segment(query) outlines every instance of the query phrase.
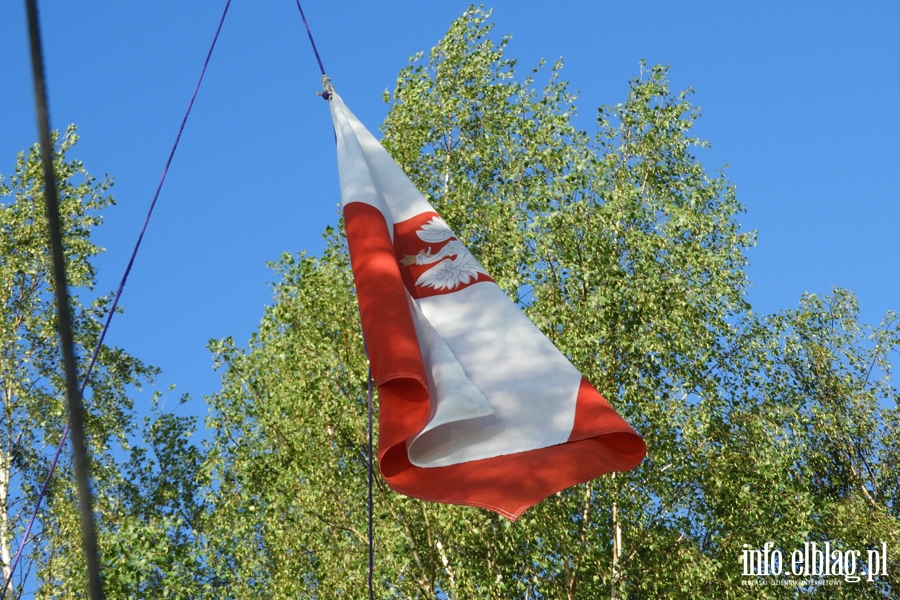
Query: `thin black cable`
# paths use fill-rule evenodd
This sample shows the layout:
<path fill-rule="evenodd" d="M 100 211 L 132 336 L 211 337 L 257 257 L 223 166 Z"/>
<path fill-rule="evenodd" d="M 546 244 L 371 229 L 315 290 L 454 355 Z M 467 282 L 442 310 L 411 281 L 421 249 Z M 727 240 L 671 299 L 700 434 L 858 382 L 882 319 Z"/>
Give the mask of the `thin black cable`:
<path fill-rule="evenodd" d="M 368 404 L 368 542 L 369 546 L 368 551 L 368 580 L 369 596 L 370 600 L 374 600 L 374 588 L 373 584 L 374 566 L 374 544 L 373 513 L 373 490 L 374 468 L 373 437 L 373 386 L 371 366 L 369 364 L 368 375 L 368 392 L 367 396 Z"/>
<path fill-rule="evenodd" d="M 85 442 L 82 405 L 75 358 L 71 311 L 68 292 L 53 157 L 53 146 L 51 141 L 47 92 L 36 0 L 26 0 L 37 116 L 44 178 L 44 195 L 50 236 L 54 282 L 58 319 L 58 329 L 65 373 L 70 429 L 74 457 L 83 547 L 88 573 L 88 585 L 90 596 L 93 600 L 103 600 L 103 593 L 90 486 L 90 461 Z"/>

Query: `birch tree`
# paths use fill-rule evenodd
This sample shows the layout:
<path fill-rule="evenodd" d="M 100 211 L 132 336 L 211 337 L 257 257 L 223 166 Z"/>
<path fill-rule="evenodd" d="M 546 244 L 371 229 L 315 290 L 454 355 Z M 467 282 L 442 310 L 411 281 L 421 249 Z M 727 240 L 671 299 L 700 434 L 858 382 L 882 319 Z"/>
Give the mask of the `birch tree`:
<path fill-rule="evenodd" d="M 58 442 L 66 421 L 62 374 L 56 330 L 57 317 L 53 298 L 47 226 L 44 214 L 43 179 L 37 146 L 20 154 L 8 183 L 0 183 L 0 302 L 3 308 L 0 336 L 0 385 L 3 391 L 3 418 L 0 430 L 0 548 L 5 576 L 9 577 L 10 555 L 23 540 L 19 536 L 33 506 L 38 486 L 49 467 L 48 457 Z M 58 146 L 54 163 L 57 175 L 67 271 L 72 288 L 89 294 L 96 276 L 89 260 L 102 250 L 90 241 L 90 230 L 101 221 L 99 211 L 113 202 L 107 193 L 111 181 L 94 179 L 79 162 L 65 156 L 78 139 L 73 126 L 62 136 L 53 137 Z M 114 431 L 121 431 L 129 403 L 123 387 L 151 374 L 150 370 L 127 354 L 112 348 L 103 348 L 86 408 L 90 449 L 97 450 Z M 98 335 L 96 316 L 108 306 L 110 298 L 101 298 L 85 307 L 77 291 L 73 296 L 73 316 L 76 338 L 82 358 Z M 30 569 L 27 565 L 19 575 L 20 582 Z M 34 543 L 26 557 L 34 558 Z M 38 525 L 37 540 L 43 533 Z"/>
<path fill-rule="evenodd" d="M 0 385 L 3 412 L 0 424 L 0 557 L 5 578 L 10 574 L 11 556 L 22 544 L 26 544 L 8 598 L 25 591 L 26 597 L 83 598 L 86 579 L 76 506 L 73 469 L 67 445 L 28 541 L 21 538 L 67 420 L 65 389 L 56 326 L 57 322 L 43 194 L 44 183 L 38 146 L 19 154 L 8 180 L 0 179 Z M 93 459 L 93 484 L 105 583 L 110 597 L 162 597 L 164 590 L 186 589 L 176 582 L 195 539 L 187 522 L 195 505 L 191 495 L 200 483 L 198 450 L 186 442 L 192 427 L 190 419 L 151 411 L 145 428 L 136 423 L 130 395 L 135 388 L 151 383 L 158 372 L 121 349 L 103 345 L 84 396 L 87 444 Z M 96 274 L 91 260 L 103 250 L 91 241 L 92 230 L 102 222 L 102 211 L 113 205 L 110 177 L 98 180 L 69 155 L 79 138 L 71 125 L 63 135 L 54 134 L 54 164 L 60 201 L 61 227 L 72 302 L 74 333 L 80 373 L 84 373 L 112 298 L 94 291 Z M 202 565 L 191 565 L 188 579 L 193 587 L 204 583 Z"/>

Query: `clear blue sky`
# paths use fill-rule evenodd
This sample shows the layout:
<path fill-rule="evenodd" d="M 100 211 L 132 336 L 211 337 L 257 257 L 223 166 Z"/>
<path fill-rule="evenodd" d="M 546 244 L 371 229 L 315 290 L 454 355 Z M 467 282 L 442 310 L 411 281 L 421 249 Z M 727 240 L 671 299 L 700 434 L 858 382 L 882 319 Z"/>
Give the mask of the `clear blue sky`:
<path fill-rule="evenodd" d="M 699 155 L 710 170 L 725 166 L 749 212 L 739 217 L 745 229 L 759 230 L 759 245 L 750 251 L 751 303 L 762 314 L 796 306 L 802 292 L 828 293 L 835 284 L 855 290 L 866 322 L 877 323 L 888 309 L 900 310 L 900 187 L 898 85 L 900 4 L 889 2 L 616 2 L 579 0 L 563 3 L 502 0 L 492 3 L 497 33 L 513 35 L 509 51 L 525 73 L 541 59 L 565 58 L 564 76 L 579 93 L 580 127 L 591 129 L 597 105 L 621 102 L 641 59 L 670 65 L 673 88 L 693 87 L 704 115 L 695 130 L 713 146 Z M 115 318 L 108 341 L 163 369 L 161 388 L 173 383 L 196 398 L 192 412 L 205 413 L 201 398 L 219 388 L 205 342 L 230 335 L 243 345 L 270 299 L 268 262 L 285 252 L 321 250 L 323 228 L 335 222 L 339 194 L 330 119 L 325 103 L 316 96 L 320 75 L 293 0 L 234 1 L 123 299 L 125 313 Z M 98 262 L 101 292 L 117 287 L 225 3 L 221 1 L 56 2 L 42 1 L 42 18 L 53 127 L 78 124 L 82 140 L 73 153 L 96 175 L 114 174 L 117 202 L 94 238 L 108 251 Z M 468 5 L 464 2 L 306 0 L 304 6 L 326 68 L 344 100 L 373 132 L 388 110 L 380 96 L 415 52 L 430 49 Z M 11 173 L 16 153 L 37 140 L 23 1 L 0 2 L 0 173 Z"/>

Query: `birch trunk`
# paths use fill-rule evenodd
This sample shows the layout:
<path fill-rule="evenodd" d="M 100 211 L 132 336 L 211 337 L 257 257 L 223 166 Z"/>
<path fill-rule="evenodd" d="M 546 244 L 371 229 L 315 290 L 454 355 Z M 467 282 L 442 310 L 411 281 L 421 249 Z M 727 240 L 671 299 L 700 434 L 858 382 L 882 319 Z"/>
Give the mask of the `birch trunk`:
<path fill-rule="evenodd" d="M 612 567 L 612 577 L 611 600 L 619 600 L 621 596 L 621 589 L 622 585 L 621 576 L 622 536 L 622 531 L 618 511 L 617 503 L 614 501 L 612 505 L 613 546 Z M 611 475 L 614 479 L 615 474 Z"/>

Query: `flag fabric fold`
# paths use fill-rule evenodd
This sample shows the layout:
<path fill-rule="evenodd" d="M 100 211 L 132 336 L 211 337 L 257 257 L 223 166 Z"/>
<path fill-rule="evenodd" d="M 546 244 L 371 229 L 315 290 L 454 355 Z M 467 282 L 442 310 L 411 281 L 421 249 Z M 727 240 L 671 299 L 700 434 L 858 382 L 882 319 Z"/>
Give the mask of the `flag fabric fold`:
<path fill-rule="evenodd" d="M 483 507 L 513 519 L 542 499 L 565 488 L 614 471 L 626 471 L 640 464 L 647 450 L 642 439 L 500 289 L 383 148 L 350 111 L 336 93 L 330 92 L 329 102 L 335 130 L 344 219 L 363 328 L 379 399 L 378 461 L 383 477 L 395 491 L 424 500 Z"/>

